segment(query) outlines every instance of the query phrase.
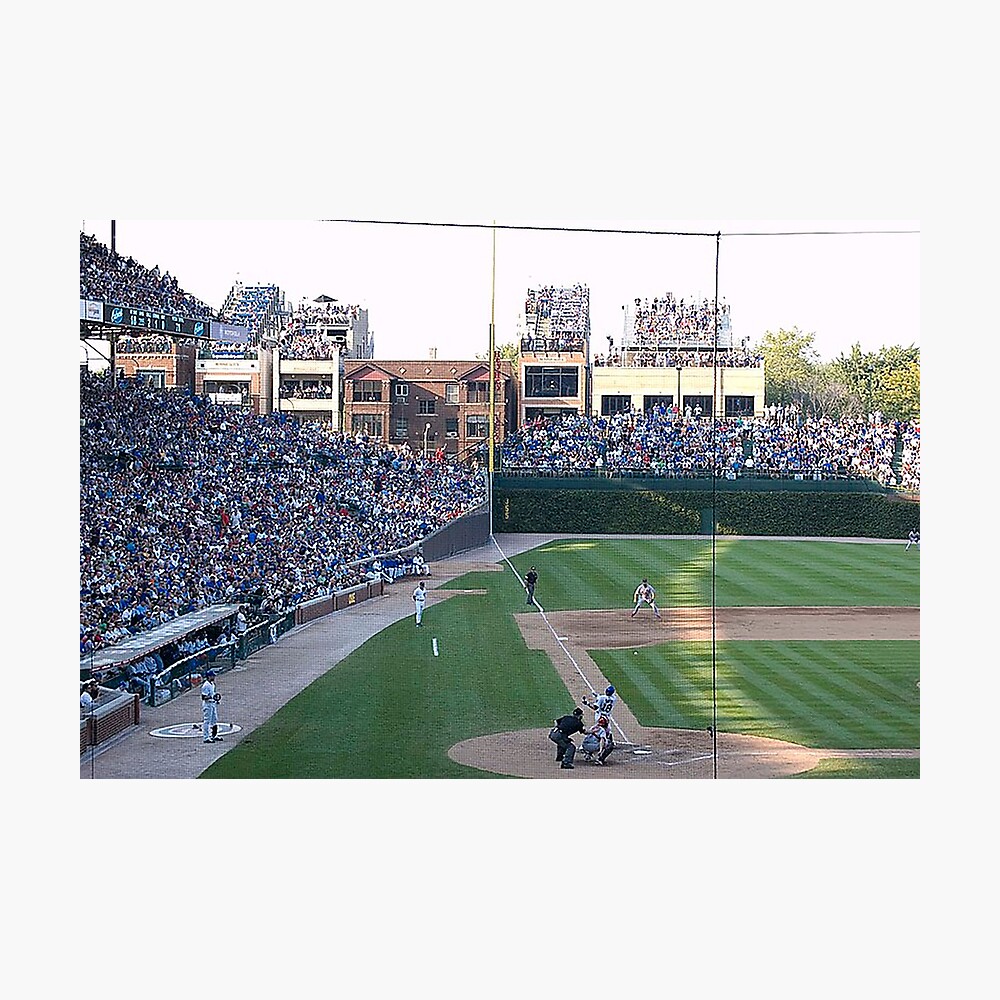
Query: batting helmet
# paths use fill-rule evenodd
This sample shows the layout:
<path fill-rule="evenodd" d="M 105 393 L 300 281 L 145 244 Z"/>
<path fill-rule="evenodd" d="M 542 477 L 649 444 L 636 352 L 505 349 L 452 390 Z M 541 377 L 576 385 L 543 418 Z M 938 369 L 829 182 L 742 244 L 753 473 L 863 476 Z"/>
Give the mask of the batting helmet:
<path fill-rule="evenodd" d="M 613 685 L 609 685 L 606 689 L 606 695 L 611 695 L 615 694 L 615 689 Z"/>

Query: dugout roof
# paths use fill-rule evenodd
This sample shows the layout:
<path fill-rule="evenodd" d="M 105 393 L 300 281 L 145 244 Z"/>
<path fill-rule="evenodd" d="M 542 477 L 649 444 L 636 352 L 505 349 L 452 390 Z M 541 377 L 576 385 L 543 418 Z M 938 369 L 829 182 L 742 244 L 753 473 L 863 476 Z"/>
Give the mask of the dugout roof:
<path fill-rule="evenodd" d="M 152 653 L 170 643 L 179 641 L 191 634 L 236 614 L 241 605 L 237 604 L 214 605 L 186 614 L 153 629 L 137 634 L 118 644 L 98 650 L 93 655 L 82 658 L 80 662 L 81 668 L 104 669 L 126 663 Z"/>

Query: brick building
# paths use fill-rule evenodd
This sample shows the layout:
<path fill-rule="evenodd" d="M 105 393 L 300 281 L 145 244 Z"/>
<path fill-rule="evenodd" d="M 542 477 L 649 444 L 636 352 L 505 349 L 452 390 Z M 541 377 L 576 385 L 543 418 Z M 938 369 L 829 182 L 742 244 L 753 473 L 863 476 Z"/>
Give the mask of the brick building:
<path fill-rule="evenodd" d="M 447 457 L 465 461 L 487 444 L 489 434 L 490 368 L 488 361 L 412 360 L 369 360 L 346 360 L 344 364 L 343 430 L 351 435 L 360 432 L 390 445 L 408 444 L 413 453 L 430 455 L 441 449 Z M 514 367 L 510 362 L 501 361 L 496 365 L 497 385 L 495 409 L 496 419 L 495 439 L 498 444 L 517 423 L 517 388 Z"/>

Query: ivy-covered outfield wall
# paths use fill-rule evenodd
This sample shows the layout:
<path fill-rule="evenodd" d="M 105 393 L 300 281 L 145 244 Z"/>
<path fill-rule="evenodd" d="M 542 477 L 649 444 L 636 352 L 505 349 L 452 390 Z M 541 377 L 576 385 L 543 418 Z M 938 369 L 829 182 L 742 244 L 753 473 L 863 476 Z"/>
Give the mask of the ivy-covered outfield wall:
<path fill-rule="evenodd" d="M 713 513 L 718 534 L 746 535 L 860 537 L 904 539 L 913 528 L 919 530 L 919 503 L 868 484 L 752 481 L 712 485 L 710 480 L 693 485 L 694 481 L 606 480 L 601 482 L 522 478 L 514 480 L 494 480 L 494 531 L 499 532 L 566 532 L 621 534 L 711 534 Z"/>

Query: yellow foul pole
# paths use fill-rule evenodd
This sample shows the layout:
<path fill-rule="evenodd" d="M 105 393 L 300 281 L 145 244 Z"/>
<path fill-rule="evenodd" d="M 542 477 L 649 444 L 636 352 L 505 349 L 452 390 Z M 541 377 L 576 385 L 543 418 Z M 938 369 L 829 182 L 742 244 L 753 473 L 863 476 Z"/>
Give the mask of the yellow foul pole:
<path fill-rule="evenodd" d="M 488 454 L 488 493 L 490 536 L 493 536 L 493 487 L 495 444 L 496 386 L 495 316 L 495 283 L 496 261 L 496 230 L 494 221 L 492 237 L 491 312 L 489 330 L 489 352 L 490 374 Z"/>

